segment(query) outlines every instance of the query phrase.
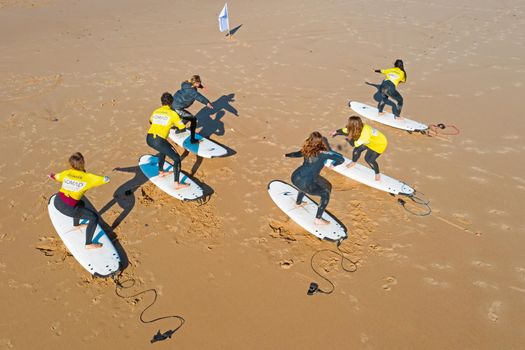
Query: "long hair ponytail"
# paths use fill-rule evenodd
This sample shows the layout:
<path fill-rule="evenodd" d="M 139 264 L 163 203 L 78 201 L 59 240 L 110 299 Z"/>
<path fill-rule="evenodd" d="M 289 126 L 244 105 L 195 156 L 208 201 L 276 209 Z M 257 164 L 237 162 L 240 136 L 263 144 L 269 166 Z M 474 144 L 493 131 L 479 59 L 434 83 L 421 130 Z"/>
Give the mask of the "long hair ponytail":
<path fill-rule="evenodd" d="M 394 62 L 394 67 L 396 67 L 400 69 L 404 72 L 405 76 L 405 81 L 407 78 L 407 74 L 404 68 L 404 65 L 402 60 L 400 59 L 396 59 L 395 64 Z"/>

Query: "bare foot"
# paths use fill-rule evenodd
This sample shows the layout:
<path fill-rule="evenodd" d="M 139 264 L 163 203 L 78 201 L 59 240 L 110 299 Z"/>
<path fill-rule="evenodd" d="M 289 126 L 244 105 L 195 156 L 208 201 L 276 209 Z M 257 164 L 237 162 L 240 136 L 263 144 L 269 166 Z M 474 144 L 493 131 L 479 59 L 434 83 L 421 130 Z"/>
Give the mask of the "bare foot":
<path fill-rule="evenodd" d="M 86 249 L 97 249 L 102 247 L 104 245 L 100 243 L 92 243 L 87 245 L 86 244 Z"/>
<path fill-rule="evenodd" d="M 176 190 L 179 190 L 185 188 L 190 187 L 190 184 L 184 183 L 175 182 L 175 186 L 174 186 Z"/>
<path fill-rule="evenodd" d="M 380 174 L 375 174 L 375 181 L 380 181 L 381 179 L 381 178 Z"/>
<path fill-rule="evenodd" d="M 394 119 L 397 120 L 404 120 L 404 118 L 400 116 L 395 116 Z"/>
<path fill-rule="evenodd" d="M 171 171 L 159 171 L 159 172 L 158 176 L 160 177 L 164 177 L 168 175 L 174 173 Z"/>
<path fill-rule="evenodd" d="M 386 112 L 378 112 L 378 116 L 382 116 L 385 115 Z"/>
<path fill-rule="evenodd" d="M 299 204 L 296 203 L 295 206 L 296 208 L 300 208 L 305 206 L 307 203 L 306 201 L 303 201 Z"/>
<path fill-rule="evenodd" d="M 347 168 L 351 168 L 355 166 L 356 163 L 355 162 L 351 162 L 346 165 Z"/>
<path fill-rule="evenodd" d="M 317 225 L 326 225 L 330 224 L 330 221 L 320 218 L 316 218 L 314 221 L 314 224 Z"/>

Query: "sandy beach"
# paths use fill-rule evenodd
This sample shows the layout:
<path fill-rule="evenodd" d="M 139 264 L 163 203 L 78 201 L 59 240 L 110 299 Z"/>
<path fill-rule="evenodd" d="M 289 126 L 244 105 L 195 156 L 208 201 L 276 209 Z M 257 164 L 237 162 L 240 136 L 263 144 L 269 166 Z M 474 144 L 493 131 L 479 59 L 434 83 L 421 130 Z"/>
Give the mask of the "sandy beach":
<path fill-rule="evenodd" d="M 0 0 L 0 294 L 1 300 L 0 349 L 54 349 L 59 345 L 77 349 L 143 349 L 148 347 L 194 349 L 523 349 L 525 340 L 525 225 L 521 220 L 525 191 L 525 137 L 520 100 L 525 92 L 525 7 L 523 1 L 342 1 L 228 1 L 231 28 L 238 27 L 232 38 L 218 31 L 217 16 L 224 3 L 217 1 L 128 1 Z M 404 98 L 403 116 L 425 123 L 455 125 L 461 132 L 456 136 L 429 137 L 369 122 L 388 137 L 388 150 L 378 159 L 384 173 L 408 183 L 429 199 L 433 214 L 421 218 L 405 211 L 396 198 L 325 169 L 322 174 L 333 186 L 328 210 L 347 226 L 349 236 L 340 247 L 357 266 L 356 272 L 345 272 L 336 253 L 324 252 L 315 256 L 313 266 L 336 285 L 332 295 L 306 295 L 310 282 L 316 281 L 324 291 L 331 286 L 311 270 L 311 256 L 321 249 L 335 249 L 335 244 L 317 239 L 289 219 L 269 198 L 267 184 L 276 178 L 287 182 L 302 160 L 283 157 L 285 153 L 299 150 L 305 138 L 315 129 L 324 134 L 343 126 L 352 112 L 347 105 L 349 100 L 376 105 L 374 95 L 383 77 L 372 70 L 391 67 L 396 58 L 404 59 L 408 79 L 399 89 Z M 172 338 L 150 345 L 152 335 L 178 326 L 176 318 L 144 325 L 138 317 L 153 299 L 152 293 L 126 299 L 117 297 L 113 280 L 91 277 L 66 250 L 48 217 L 47 202 L 60 186 L 46 175 L 66 169 L 68 156 L 77 150 L 84 154 L 88 171 L 111 177 L 111 183 L 88 191 L 87 198 L 99 211 L 125 261 L 121 279 L 133 279 L 137 284 L 119 293 L 130 295 L 153 287 L 159 295 L 156 302 L 144 315 L 145 320 L 177 314 L 186 321 Z M 163 92 L 175 92 L 192 74 L 199 74 L 216 109 L 213 113 L 197 102 L 189 110 L 198 116 L 200 133 L 231 149 L 232 156 L 205 160 L 178 148 L 183 157 L 182 168 L 204 186 L 208 194 L 203 202 L 182 202 L 167 195 L 142 176 L 137 164 L 140 155 L 153 153 L 145 141 L 149 118 Z M 333 147 L 348 157 L 352 150 L 341 137 L 330 140 Z"/>

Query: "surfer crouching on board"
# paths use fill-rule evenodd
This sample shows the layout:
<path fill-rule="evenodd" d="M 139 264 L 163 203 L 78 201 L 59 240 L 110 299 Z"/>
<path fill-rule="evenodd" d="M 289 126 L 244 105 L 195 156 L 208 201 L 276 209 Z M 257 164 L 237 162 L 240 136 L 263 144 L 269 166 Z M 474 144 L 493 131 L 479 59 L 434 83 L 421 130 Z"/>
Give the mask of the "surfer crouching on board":
<path fill-rule="evenodd" d="M 167 139 L 171 128 L 176 127 L 180 130 L 185 130 L 185 126 L 178 114 L 171 109 L 170 107 L 173 102 L 173 97 L 170 93 L 166 92 L 162 94 L 161 99 L 162 106 L 154 111 L 150 117 L 150 128 L 149 128 L 146 140 L 148 145 L 159 152 L 158 161 L 159 176 L 164 176 L 170 173 L 163 170 L 166 155 L 173 160 L 173 171 L 176 190 L 191 186 L 190 184 L 180 183 L 179 181 L 181 166 L 181 160 L 179 155 L 175 149 Z"/>
<path fill-rule="evenodd" d="M 197 120 L 195 116 L 187 110 L 194 102 L 196 100 L 207 106 L 208 108 L 213 109 L 212 105 L 208 99 L 197 91 L 198 88 L 203 89 L 204 87 L 201 82 L 201 79 L 199 75 L 193 75 L 189 80 L 182 82 L 181 87 L 173 96 L 173 102 L 171 106 L 174 111 L 180 116 L 185 123 L 190 121 L 190 127 L 191 135 L 190 142 L 193 144 L 200 142 L 195 139 L 195 132 L 197 124 Z"/>
<path fill-rule="evenodd" d="M 347 165 L 348 168 L 353 167 L 360 157 L 362 152 L 367 149 L 365 160 L 375 173 L 375 180 L 380 182 L 380 177 L 379 166 L 376 160 L 386 149 L 388 142 L 386 137 L 376 129 L 367 124 L 363 123 L 360 117 L 356 116 L 350 116 L 346 127 L 337 130 L 331 133 L 332 137 L 340 135 L 344 135 L 349 143 L 354 149 L 352 155 L 352 162 Z"/>
<path fill-rule="evenodd" d="M 93 243 L 92 241 L 99 219 L 98 213 L 85 207 L 85 202 L 81 200 L 85 192 L 89 189 L 109 182 L 109 177 L 86 173 L 84 157 L 79 151 L 69 157 L 70 169 L 57 174 L 51 173 L 49 177 L 62 183 L 62 185 L 58 193 L 55 197 L 54 204 L 57 210 L 66 216 L 73 217 L 73 225 L 76 227 L 80 226 L 80 219 L 88 220 L 86 231 L 85 247 L 88 249 L 94 249 L 103 247 L 101 243 Z"/>
<path fill-rule="evenodd" d="M 321 170 L 327 160 L 333 160 L 332 166 L 336 166 L 344 162 L 344 158 L 340 155 L 334 152 L 330 152 L 330 149 L 326 141 L 320 133 L 315 131 L 306 139 L 300 151 L 285 154 L 286 157 L 298 158 L 304 157 L 303 164 L 293 172 L 291 178 L 292 182 L 299 190 L 296 202 L 297 207 L 303 205 L 303 200 L 305 193 L 316 196 L 320 196 L 321 198 L 314 222 L 317 225 L 326 225 L 330 222 L 323 219 L 322 216 L 328 204 L 330 197 L 331 186 L 329 182 L 319 175 Z"/>
<path fill-rule="evenodd" d="M 379 69 L 374 70 L 374 72 L 383 74 L 387 77 L 383 81 L 379 89 L 381 95 L 381 99 L 378 104 L 378 111 L 379 115 L 384 114 L 383 110 L 386 102 L 389 98 L 389 97 L 393 99 L 397 102 L 397 108 L 394 114 L 394 118 L 401 118 L 400 116 L 403 105 L 403 98 L 397 90 L 397 86 L 401 83 L 405 83 L 406 81 L 407 75 L 404 69 L 404 65 L 402 59 L 397 59 L 394 64 L 394 68 L 384 69 L 379 70 Z"/>

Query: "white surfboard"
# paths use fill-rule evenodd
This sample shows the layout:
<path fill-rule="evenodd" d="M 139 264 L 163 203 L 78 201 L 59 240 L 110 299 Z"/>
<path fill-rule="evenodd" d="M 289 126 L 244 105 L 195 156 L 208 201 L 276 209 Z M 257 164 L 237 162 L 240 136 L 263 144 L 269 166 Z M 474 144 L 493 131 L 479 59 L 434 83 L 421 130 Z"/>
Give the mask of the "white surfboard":
<path fill-rule="evenodd" d="M 326 162 L 325 166 L 349 178 L 374 188 L 396 195 L 405 195 L 409 196 L 414 194 L 414 189 L 400 181 L 381 173 L 380 181 L 376 181 L 373 169 L 357 163 L 351 168 L 345 167 L 352 161 L 344 156 L 345 162 L 332 168 L 327 165 L 333 162 L 330 160 Z"/>
<path fill-rule="evenodd" d="M 400 118 L 394 118 L 394 114 L 386 112 L 380 116 L 377 108 L 359 102 L 349 101 L 349 106 L 352 110 L 364 117 L 371 120 L 393 127 L 409 131 L 422 131 L 428 129 L 428 126 L 424 124 L 404 117 Z"/>
<path fill-rule="evenodd" d="M 106 277 L 114 274 L 120 270 L 120 257 L 109 237 L 101 227 L 97 225 L 93 238 L 93 242 L 103 244 L 102 248 L 92 249 L 85 249 L 86 226 L 73 227 L 73 218 L 65 215 L 58 211 L 54 205 L 55 195 L 50 198 L 48 205 L 48 209 L 49 215 L 55 229 L 69 251 L 78 262 L 90 273 L 99 277 Z M 86 224 L 88 220 L 81 220 L 79 224 Z"/>
<path fill-rule="evenodd" d="M 209 139 L 204 137 L 199 134 L 195 134 L 195 138 L 200 142 L 193 145 L 190 141 L 191 134 L 189 130 L 179 133 L 176 133 L 174 129 L 170 130 L 169 138 L 173 141 L 178 145 L 191 152 L 199 156 L 206 158 L 212 158 L 225 156 L 228 152 L 226 148 L 223 147 Z"/>
<path fill-rule="evenodd" d="M 295 203 L 297 198 L 298 190 L 294 187 L 286 183 L 279 180 L 274 180 L 268 184 L 268 191 L 272 199 L 281 210 L 285 212 L 288 216 L 306 230 L 321 239 L 332 241 L 337 241 L 347 239 L 347 234 L 346 229 L 337 219 L 333 217 L 326 211 L 323 214 L 322 218 L 331 222 L 327 225 L 315 225 L 314 222 L 318 206 L 313 200 L 307 196 L 303 197 L 307 204 L 301 207 L 297 207 Z"/>
<path fill-rule="evenodd" d="M 179 182 L 184 183 L 189 183 L 190 186 L 182 189 L 176 190 L 174 186 L 174 180 L 172 172 L 162 177 L 158 177 L 158 159 L 156 156 L 148 155 L 143 155 L 139 160 L 139 164 L 140 168 L 145 175 L 151 181 L 158 187 L 168 194 L 180 200 L 192 200 L 197 199 L 203 196 L 203 189 L 197 184 L 187 175 L 181 171 L 180 175 Z M 166 160 L 163 169 L 166 171 L 173 171 L 173 165 Z"/>

